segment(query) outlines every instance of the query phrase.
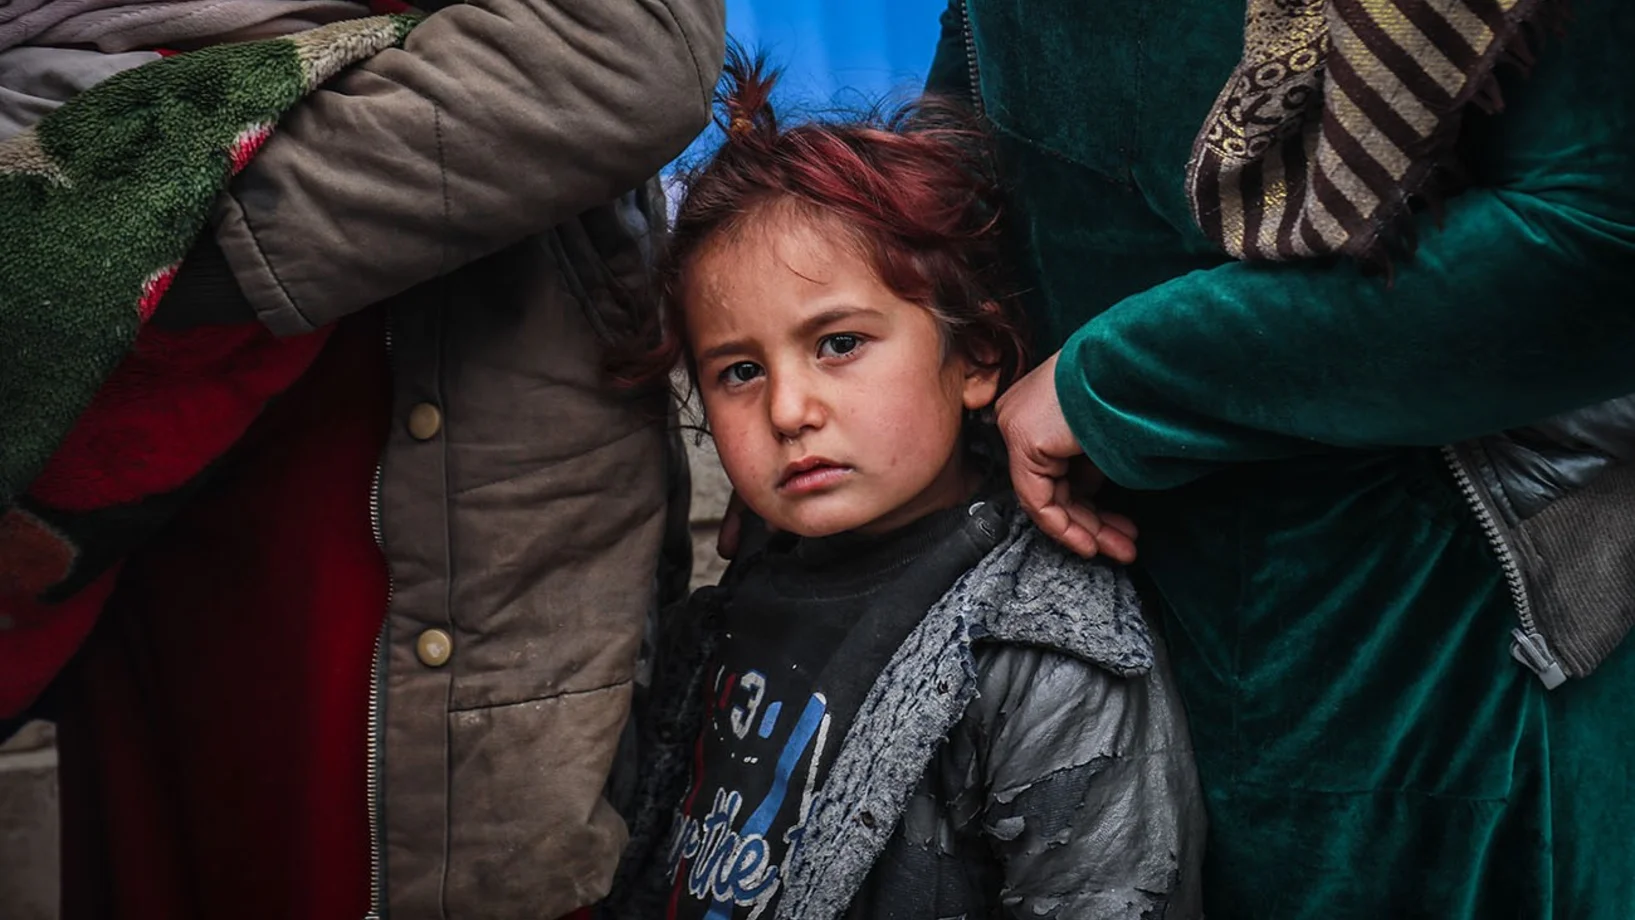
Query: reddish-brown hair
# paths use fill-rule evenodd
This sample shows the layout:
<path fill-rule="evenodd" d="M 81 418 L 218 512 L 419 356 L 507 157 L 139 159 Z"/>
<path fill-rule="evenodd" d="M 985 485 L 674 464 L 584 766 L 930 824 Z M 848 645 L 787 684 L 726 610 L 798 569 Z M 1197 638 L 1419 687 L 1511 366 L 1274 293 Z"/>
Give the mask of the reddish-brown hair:
<path fill-rule="evenodd" d="M 999 369 L 1001 389 L 1020 375 L 1026 362 L 1021 318 L 1000 271 L 995 183 L 984 136 L 956 106 L 926 98 L 886 114 L 841 121 L 813 121 L 781 129 L 769 99 L 779 74 L 736 48 L 730 48 L 717 100 L 717 123 L 727 138 L 714 154 L 683 177 L 684 192 L 659 269 L 663 309 L 660 340 L 619 376 L 633 382 L 660 380 L 682 358 L 693 375 L 683 308 L 684 276 L 706 244 L 774 206 L 838 221 L 885 285 L 901 298 L 925 307 L 939 320 L 947 345 L 975 364 Z"/>

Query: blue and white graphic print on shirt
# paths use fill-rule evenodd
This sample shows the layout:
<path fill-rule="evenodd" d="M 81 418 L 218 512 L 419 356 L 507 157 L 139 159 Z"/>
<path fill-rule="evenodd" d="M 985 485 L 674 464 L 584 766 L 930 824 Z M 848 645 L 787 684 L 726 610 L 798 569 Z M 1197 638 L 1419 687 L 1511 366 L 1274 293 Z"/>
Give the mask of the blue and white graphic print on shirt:
<path fill-rule="evenodd" d="M 830 722 L 827 702 L 795 668 L 786 681 L 803 699 L 789 707 L 775 695 L 766 675 L 757 669 L 733 674 L 724 665 L 716 671 L 710 707 L 694 751 L 693 783 L 676 817 L 667 862 L 673 883 L 665 920 L 755 920 L 766 913 L 780 886 L 780 864 L 798 839 L 811 802 Z"/>

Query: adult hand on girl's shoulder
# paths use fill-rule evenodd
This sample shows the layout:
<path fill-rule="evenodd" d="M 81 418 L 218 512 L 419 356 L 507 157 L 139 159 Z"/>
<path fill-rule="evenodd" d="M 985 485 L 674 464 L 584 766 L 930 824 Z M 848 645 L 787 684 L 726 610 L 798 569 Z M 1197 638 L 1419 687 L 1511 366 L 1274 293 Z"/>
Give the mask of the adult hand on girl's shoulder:
<path fill-rule="evenodd" d="M 1079 555 L 1089 558 L 1100 554 L 1125 564 L 1134 561 L 1137 531 L 1132 521 L 1122 515 L 1100 512 L 1088 500 L 1100 487 L 1106 477 L 1085 457 L 1066 420 L 1056 392 L 1055 375 L 1058 352 L 1015 383 L 997 402 L 998 426 L 1008 449 L 1012 483 L 1020 503 L 1041 530 Z"/>
<path fill-rule="evenodd" d="M 717 536 L 716 549 L 722 559 L 735 560 L 746 543 L 753 550 L 779 531 L 748 508 L 734 489 L 730 495 Z"/>
<path fill-rule="evenodd" d="M 733 490 L 723 514 L 716 545 L 717 553 L 721 558 L 730 560 L 736 557 L 740 543 L 745 506 L 737 491 Z"/>

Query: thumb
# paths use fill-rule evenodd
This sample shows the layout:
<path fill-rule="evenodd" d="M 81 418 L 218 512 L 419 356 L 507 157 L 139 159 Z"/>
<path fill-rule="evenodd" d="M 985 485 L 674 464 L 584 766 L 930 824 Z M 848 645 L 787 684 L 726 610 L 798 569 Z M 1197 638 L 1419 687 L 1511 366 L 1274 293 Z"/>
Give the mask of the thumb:
<path fill-rule="evenodd" d="M 718 555 L 725 559 L 733 559 L 737 554 L 742 533 L 742 524 L 744 505 L 737 492 L 733 490 L 723 514 L 716 545 Z"/>
<path fill-rule="evenodd" d="M 1043 533 L 1082 556 L 1091 557 L 1097 554 L 1097 543 L 1094 533 L 1074 521 L 1069 508 L 1059 498 L 1066 493 L 1064 477 L 1067 471 L 1066 461 L 1035 455 L 1030 451 L 1018 451 L 1012 454 L 1010 464 L 1013 488 L 1021 506 Z"/>

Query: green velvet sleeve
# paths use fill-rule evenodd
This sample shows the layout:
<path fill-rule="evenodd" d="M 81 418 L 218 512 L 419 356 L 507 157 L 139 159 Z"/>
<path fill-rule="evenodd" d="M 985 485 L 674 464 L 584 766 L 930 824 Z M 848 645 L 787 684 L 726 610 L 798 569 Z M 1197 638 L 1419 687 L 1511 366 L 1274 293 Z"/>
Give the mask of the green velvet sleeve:
<path fill-rule="evenodd" d="M 964 0 L 951 0 L 939 18 L 940 32 L 925 86 L 926 92 L 943 96 L 964 102 L 971 95 L 970 74 L 964 36 Z"/>
<path fill-rule="evenodd" d="M 1441 227 L 1422 214 L 1417 254 L 1396 264 L 1394 282 L 1335 261 L 1262 266 L 1234 263 L 1186 275 L 1121 301 L 1079 329 L 1062 349 L 1055 380 L 1067 420 L 1087 453 L 1116 483 L 1135 488 L 1164 488 L 1190 481 L 1224 465 L 1345 448 L 1440 444 L 1504 429 L 1635 391 L 1635 68 L 1622 50 L 1635 45 L 1635 6 L 1590 3 L 1565 40 L 1549 43 L 1532 78 L 1504 83 L 1511 111 L 1466 126 L 1479 186 L 1448 201 Z"/>

